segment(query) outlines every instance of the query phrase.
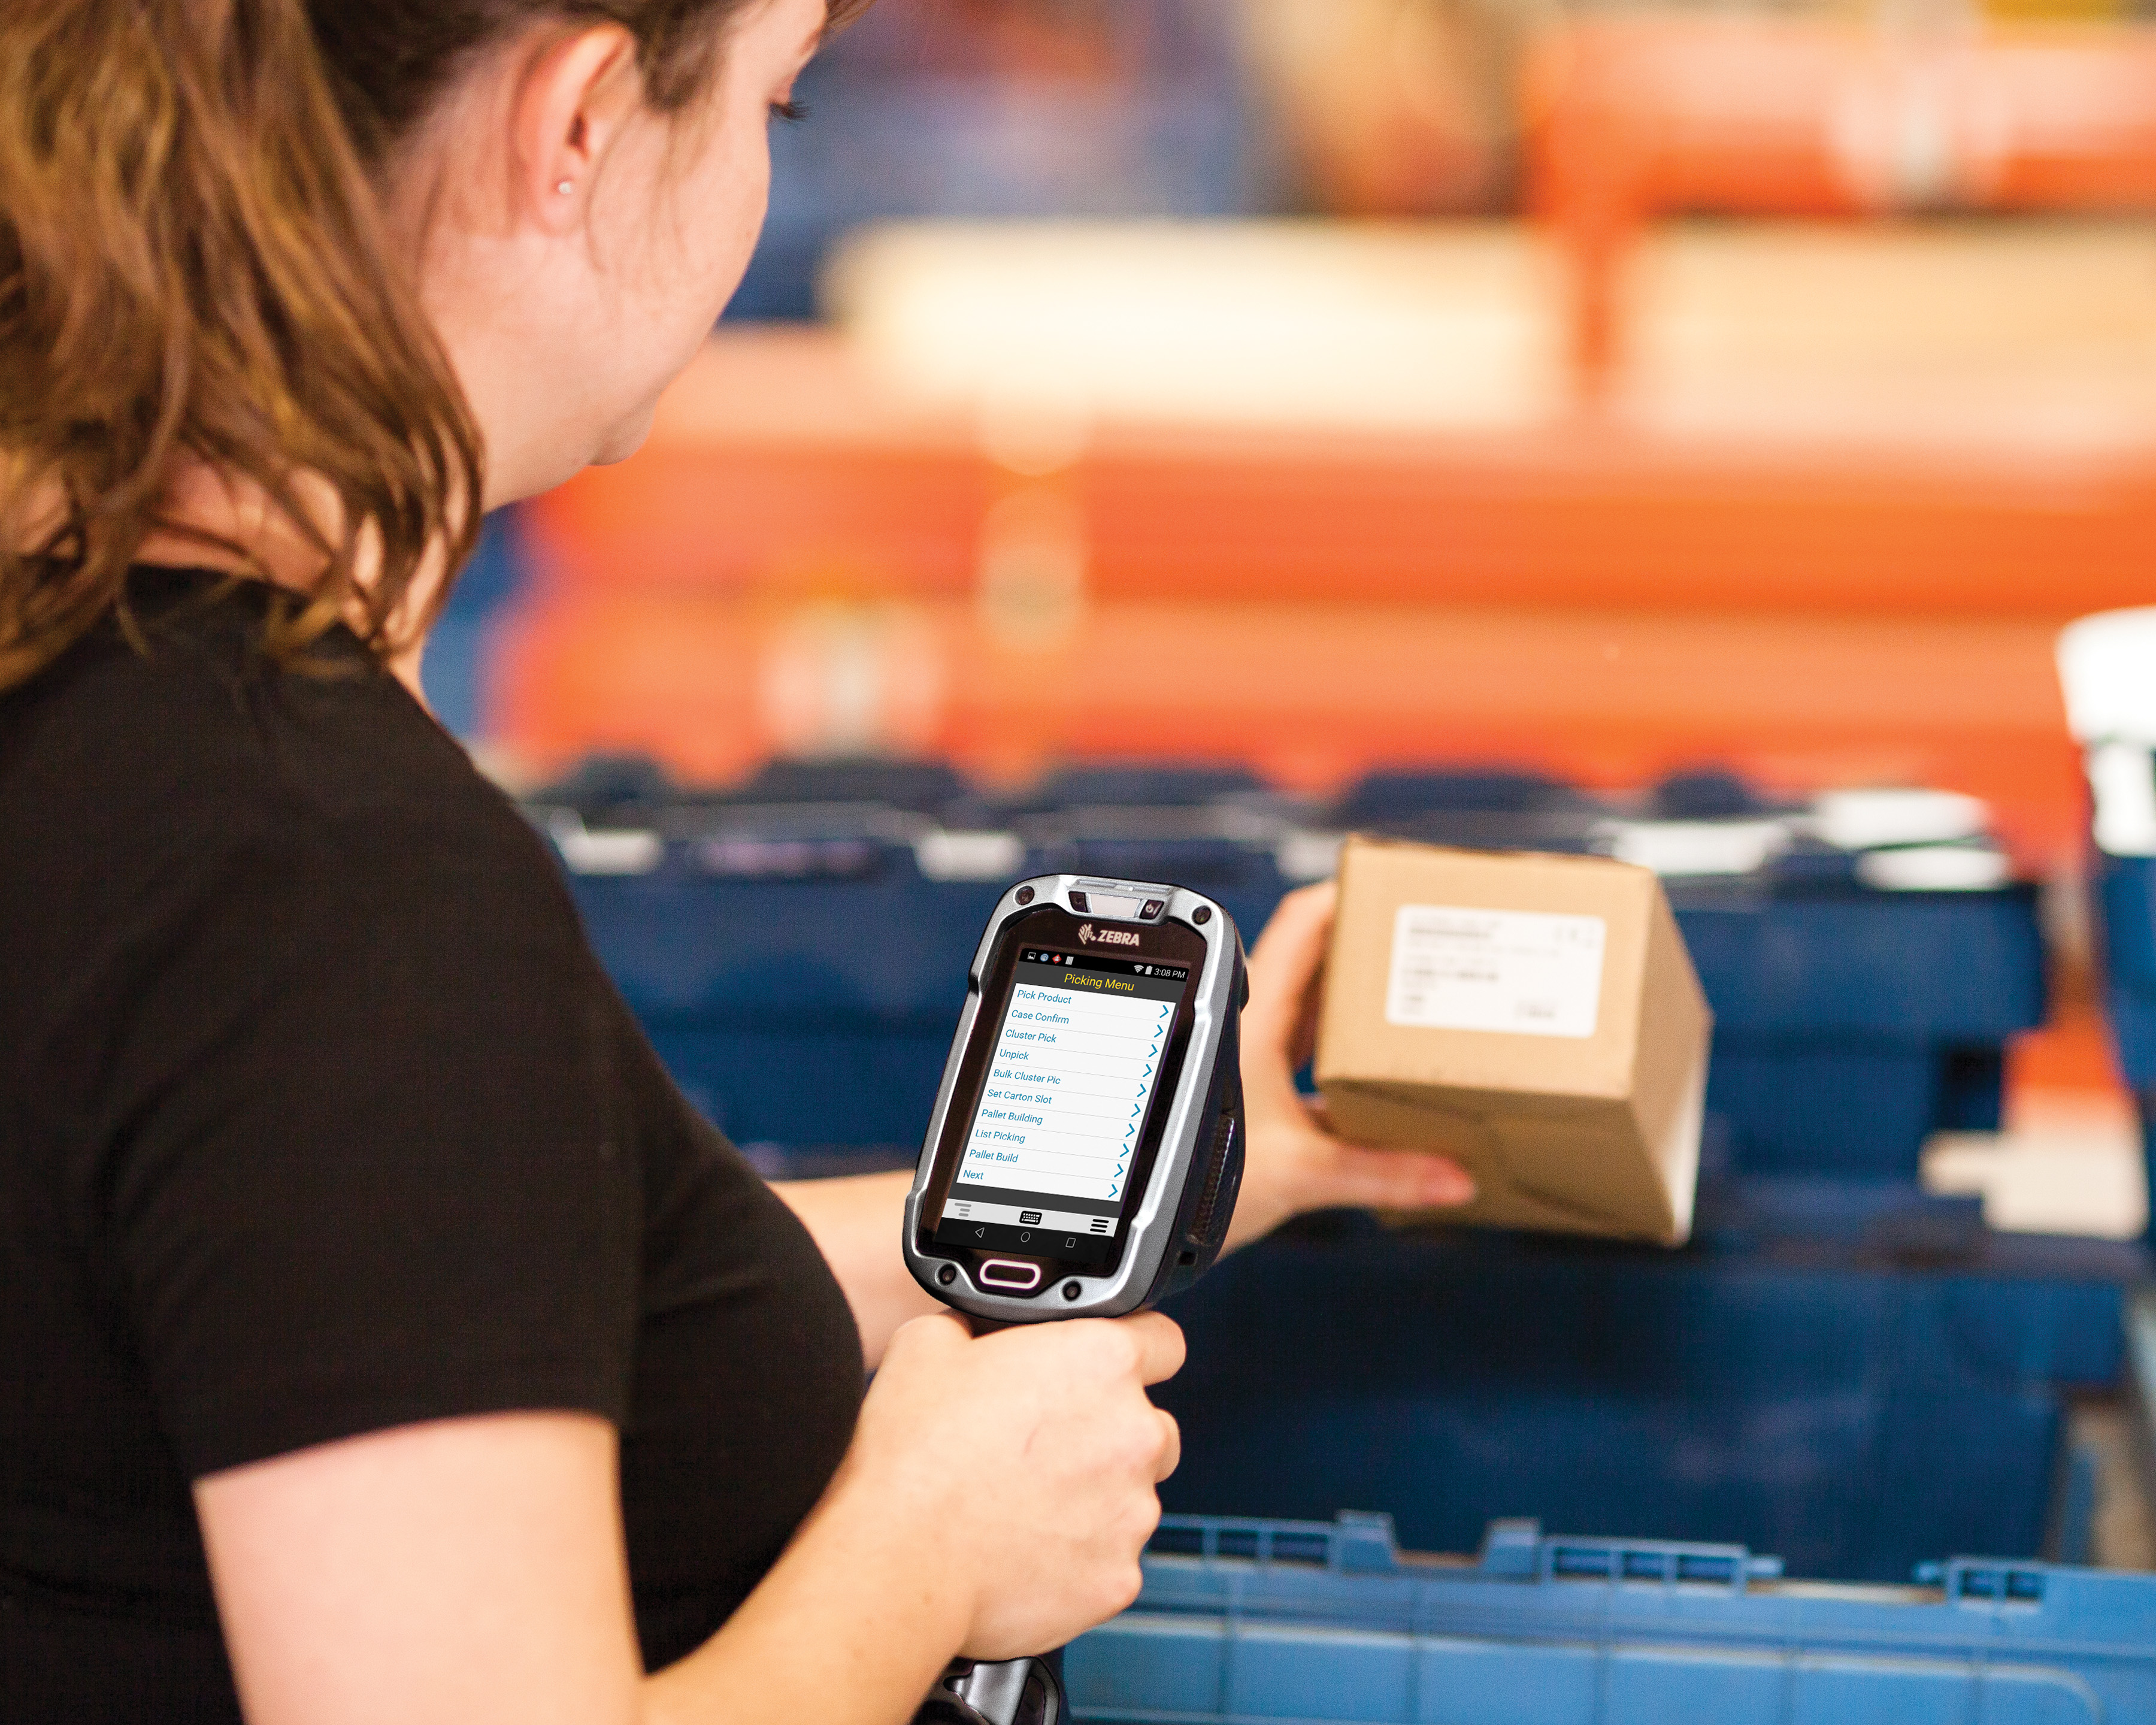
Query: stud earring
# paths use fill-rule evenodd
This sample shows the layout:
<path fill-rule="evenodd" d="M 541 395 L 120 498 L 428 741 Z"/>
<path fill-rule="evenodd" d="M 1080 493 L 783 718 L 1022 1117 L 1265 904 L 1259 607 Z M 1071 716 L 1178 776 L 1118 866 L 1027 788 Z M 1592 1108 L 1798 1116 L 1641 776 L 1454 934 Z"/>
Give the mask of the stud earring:
<path fill-rule="evenodd" d="M 570 195 L 573 189 L 573 183 L 571 180 L 564 179 L 558 182 L 556 188 L 557 194 L 565 197 Z"/>

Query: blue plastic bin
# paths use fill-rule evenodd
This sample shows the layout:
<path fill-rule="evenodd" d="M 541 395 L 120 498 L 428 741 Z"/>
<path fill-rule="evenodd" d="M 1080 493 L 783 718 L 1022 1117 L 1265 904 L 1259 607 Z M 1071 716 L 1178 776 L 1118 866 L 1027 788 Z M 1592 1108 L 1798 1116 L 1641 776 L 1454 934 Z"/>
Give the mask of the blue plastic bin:
<path fill-rule="evenodd" d="M 556 839 L 593 945 L 682 1088 L 722 1129 L 778 1168 L 791 1153 L 854 1150 L 865 1167 L 920 1145 L 966 988 L 968 963 L 1004 886 L 1026 874 L 1067 870 L 1173 881 L 1212 893 L 1253 933 L 1287 888 L 1269 847 L 1224 836 L 1205 809 L 1106 806 L 1091 798 L 1186 795 L 1199 788 L 1188 776 L 1075 775 L 1052 789 L 1081 806 L 1021 812 L 1007 829 L 971 829 L 990 811 L 949 768 L 929 763 L 848 762 L 774 766 L 737 793 L 686 797 L 646 764 L 600 759 L 526 804 L 534 822 Z M 1202 789 L 1223 798 L 1246 795 L 1255 781 L 1209 772 Z"/>
<path fill-rule="evenodd" d="M 1884 1582 L 1941 1549 L 1984 1549 L 2029 1557 L 2043 1551 L 2060 1485 L 2061 1390 L 2118 1381 L 2122 1286 L 2148 1274 L 2134 1246 L 1989 1235 L 1973 1206 L 1906 1196 L 1865 1221 L 1855 1205 L 1780 1206 L 1752 1183 L 1712 1199 L 1699 1243 L 1681 1252 L 1484 1232 L 1393 1233 L 1362 1217 L 1310 1224 L 1229 1259 L 1170 1308 L 1189 1336 L 1190 1363 L 1156 1396 L 1183 1424 L 1183 1463 L 1162 1496 L 1178 1512 L 1326 1517 L 1356 1504 L 1390 1503 L 1413 1545 L 1459 1549 L 1491 1518 L 1530 1511 L 1625 1533 L 1731 1538 L 1784 1551 L 1804 1573 Z"/>
<path fill-rule="evenodd" d="M 1164 1523 L 1135 1606 L 1067 1650 L 1065 1681 L 1077 1725 L 2117 1725 L 2156 1719 L 2156 1578 L 1964 1558 L 1932 1566 L 1928 1586 L 1861 1589 L 1782 1581 L 1779 1560 L 1754 1558 L 1743 1545 L 1543 1537 L 1532 1521 L 1494 1523 L 1474 1562 L 1401 1558 L 1388 1517 L 1326 1522 L 1174 1521 Z"/>
<path fill-rule="evenodd" d="M 845 759 L 803 762 L 780 759 L 767 762 L 740 791 L 723 800 L 741 805 L 781 809 L 816 805 L 867 805 L 944 818 L 971 812 L 978 798 L 972 784 L 948 762 L 931 761 Z"/>
<path fill-rule="evenodd" d="M 1014 799 L 1009 805 L 1014 812 L 1065 812 L 1090 809 L 1194 809 L 1235 804 L 1267 798 L 1272 794 L 1257 774 L 1243 768 L 1209 764 L 1147 762 L 1102 762 L 1061 768 L 1050 775 L 1033 793 Z"/>
<path fill-rule="evenodd" d="M 1864 888 L 1671 881 L 1669 896 L 1717 1019 L 1707 1106 L 1727 1127 L 1730 1166 L 1742 1172 L 1916 1180 L 1924 1140 L 1940 1130 L 1995 1130 L 1999 1123 L 2006 1042 L 2043 1022 L 2047 1002 L 2044 954 L 2035 889 L 2020 886 L 1985 892 L 1887 892 Z"/>
<path fill-rule="evenodd" d="M 2102 945 L 2106 1004 L 2121 1072 L 2139 1101 L 2150 1192 L 2156 1194 L 2156 857 L 2109 855 L 2098 852 L 2096 858 L 2095 906 Z M 2151 1236 L 2156 1239 L 2156 1204 L 2151 1204 Z"/>
<path fill-rule="evenodd" d="M 637 877 L 572 870 L 596 946 L 685 1086 L 735 1137 L 798 1145 L 918 1143 L 972 948 L 996 895 L 974 882 L 926 879 L 916 865 L 922 833 L 998 824 L 1009 862 L 989 887 L 1023 873 L 1069 870 L 1183 883 L 1217 896 L 1253 939 L 1294 881 L 1281 863 L 1310 813 L 1219 769 L 1118 767 L 1066 774 L 1034 798 L 991 806 L 946 766 L 848 762 L 774 768 L 740 793 L 693 799 L 614 762 L 540 800 L 542 825 L 564 808 L 579 819 L 649 829 L 665 858 Z M 1997 1125 L 2005 1041 L 2044 1016 L 2044 967 L 2033 892 L 1914 893 L 1870 891 L 1840 873 L 1671 882 L 1671 896 L 1718 1019 L 1708 1096 L 1710 1165 L 1745 1173 L 1912 1180 L 1930 1132 Z M 1585 845 L 1608 811 L 1544 780 L 1487 775 L 1400 775 L 1369 783 L 1347 805 L 1403 827 L 1492 845 Z M 840 866 L 820 851 L 788 874 L 788 847 L 819 821 L 831 845 L 855 842 L 859 854 Z M 709 860 L 721 827 L 735 852 L 766 860 L 753 875 Z"/>
<path fill-rule="evenodd" d="M 559 805 L 531 811 L 561 845 L 576 898 L 594 947 L 688 1096 L 738 1143 L 917 1152 L 967 987 L 968 961 L 1004 885 L 1020 872 L 1022 850 L 990 834 L 985 876 L 937 879 L 923 871 L 961 844 L 928 824 L 875 808 L 766 811 L 717 805 L 679 808 L 636 826 L 590 827 Z"/>

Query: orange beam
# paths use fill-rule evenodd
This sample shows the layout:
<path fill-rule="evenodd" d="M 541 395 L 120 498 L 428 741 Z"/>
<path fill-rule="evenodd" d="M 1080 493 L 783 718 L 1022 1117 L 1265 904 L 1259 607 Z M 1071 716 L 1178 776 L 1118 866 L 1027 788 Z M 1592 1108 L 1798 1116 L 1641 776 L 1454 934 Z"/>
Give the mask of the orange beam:
<path fill-rule="evenodd" d="M 2156 28 L 2123 26 L 2047 26 L 1995 30 L 1984 36 L 1898 36 L 1824 20 L 1645 15 L 1577 23 L 1549 36 L 1527 74 L 1531 199 L 1564 236 L 1573 268 L 1575 357 L 1584 384 L 1599 391 L 1617 367 L 1622 320 L 1617 282 L 1632 241 L 1645 222 L 1671 213 L 1846 216 L 1924 210 L 2139 211 L 2156 208 Z"/>
<path fill-rule="evenodd" d="M 696 424 L 696 397 L 730 385 L 727 357 L 700 362 L 650 448 L 623 466 L 593 470 L 534 506 L 533 520 L 557 580 L 567 586 L 698 592 L 961 596 L 978 585 L 988 512 L 1014 493 L 1049 495 L 1073 510 L 1087 594 L 1105 601 L 1178 598 L 1812 612 L 2066 616 L 2147 601 L 2156 531 L 2156 446 L 2095 454 L 2027 447 L 1951 449 L 1845 441 L 1743 444 L 1659 434 L 1594 417 L 1529 430 L 1414 437 L 1103 431 L 1066 474 L 1029 482 L 993 466 L 962 424 L 938 420 L 777 433 L 752 422 Z M 838 363 L 811 351 L 804 367 Z"/>
<path fill-rule="evenodd" d="M 622 591 L 561 594 L 527 608 L 503 636 L 495 667 L 509 743 L 538 765 L 558 764 L 591 747 L 645 749 L 695 780 L 733 779 L 773 752 L 842 749 L 947 755 L 991 778 L 1015 779 L 1067 757 L 1137 756 L 1250 761 L 1283 784 L 1327 790 L 1373 767 L 1484 758 L 1533 763 L 1591 785 L 1634 786 L 1681 766 L 1727 762 L 1771 783 L 1928 783 L 1986 797 L 2024 860 L 2045 867 L 2077 853 L 2086 826 L 2080 773 L 2059 704 L 2048 623 L 1996 619 L 1846 619 L 1308 605 L 1115 604 L 1091 608 L 1046 639 L 1014 636 L 964 601 L 840 607 Z"/>

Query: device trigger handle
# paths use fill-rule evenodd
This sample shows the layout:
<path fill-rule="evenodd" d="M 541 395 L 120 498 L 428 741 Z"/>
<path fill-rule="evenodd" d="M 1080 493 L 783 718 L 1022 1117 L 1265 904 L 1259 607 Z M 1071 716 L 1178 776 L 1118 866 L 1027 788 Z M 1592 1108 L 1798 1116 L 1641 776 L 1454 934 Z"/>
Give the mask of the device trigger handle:
<path fill-rule="evenodd" d="M 1033 1658 L 987 1665 L 960 1658 L 947 1668 L 915 1717 L 914 1725 L 1065 1725 L 1065 1697 L 1048 1661 Z"/>

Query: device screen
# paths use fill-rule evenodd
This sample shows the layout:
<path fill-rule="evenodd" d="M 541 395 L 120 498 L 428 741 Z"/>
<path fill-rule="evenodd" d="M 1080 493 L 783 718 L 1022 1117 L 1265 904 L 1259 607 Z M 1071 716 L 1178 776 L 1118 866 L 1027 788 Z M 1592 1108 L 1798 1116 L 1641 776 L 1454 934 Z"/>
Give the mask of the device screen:
<path fill-rule="evenodd" d="M 1021 938 L 1001 993 L 1001 1014 L 932 1237 L 938 1245 L 1045 1257 L 1076 1267 L 1106 1266 L 1116 1256 L 1120 1218 L 1147 1171 L 1157 1103 L 1181 1065 L 1177 1022 L 1198 970 L 1188 960 L 1107 957 Z"/>

